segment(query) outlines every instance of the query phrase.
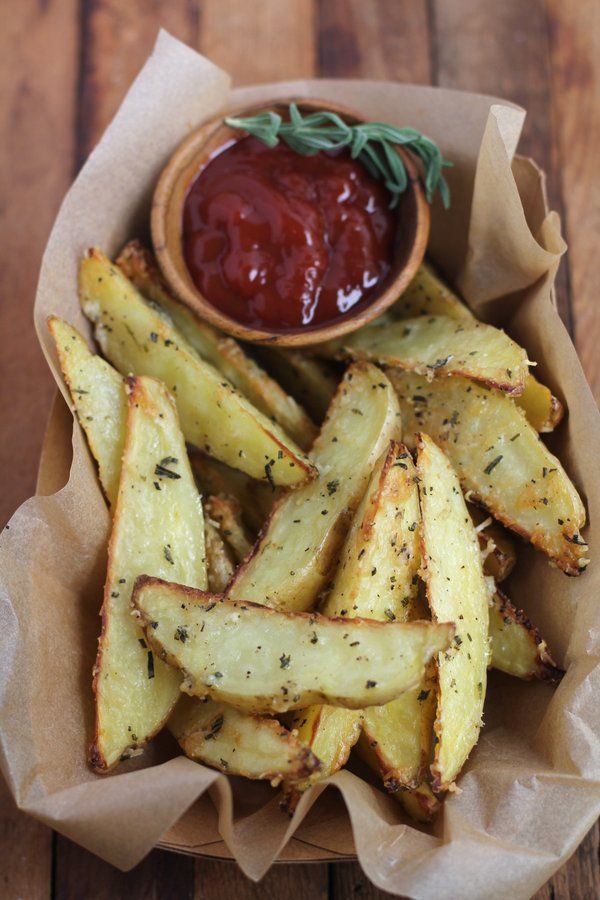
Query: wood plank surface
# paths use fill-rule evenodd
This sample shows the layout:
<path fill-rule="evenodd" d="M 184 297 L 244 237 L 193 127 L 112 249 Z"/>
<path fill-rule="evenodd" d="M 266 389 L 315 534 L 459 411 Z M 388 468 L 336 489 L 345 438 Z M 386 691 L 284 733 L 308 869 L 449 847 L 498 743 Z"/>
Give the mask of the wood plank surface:
<path fill-rule="evenodd" d="M 286 0 L 280 3 L 269 0 L 202 0 L 201 11 L 199 49 L 216 63 L 230 73 L 235 85 L 250 84 L 315 76 L 314 18 L 315 12 L 314 0 Z"/>
<path fill-rule="evenodd" d="M 428 3 L 424 0 L 320 0 L 318 10 L 318 45 L 319 75 L 331 77 L 386 79 L 425 84 L 432 83 Z"/>
<path fill-rule="evenodd" d="M 211 860 L 198 860 L 195 872 L 195 887 L 194 900 L 262 900 L 327 900 L 331 895 L 329 891 L 329 873 L 327 864 L 287 865 L 275 865 L 258 884 L 245 879 L 231 863 Z"/>
<path fill-rule="evenodd" d="M 525 15 L 522 0 L 504 0 L 500 3 L 484 2 L 477 0 L 432 0 L 435 83 L 445 87 L 488 93 L 521 104 L 528 113 L 518 152 L 535 159 L 546 173 L 550 206 L 565 218 L 552 111 L 548 21 L 543 0 L 529 0 Z M 560 313 L 572 333 L 572 322 L 567 265 L 563 262 L 556 281 L 557 300 Z"/>
<path fill-rule="evenodd" d="M 4 10 L 0 39 L 0 227 L 3 235 L 0 244 L 0 331 L 2 346 L 0 389 L 0 469 L 4 474 L 0 496 L 0 518 L 2 526 L 18 506 L 33 493 L 42 438 L 55 387 L 38 346 L 33 327 L 32 307 L 41 256 L 54 216 L 73 175 L 75 136 L 75 100 L 79 45 L 77 0 L 41 3 L 25 0 Z M 0 897 L 46 899 L 51 894 L 52 832 L 17 811 L 4 784 L 0 784 Z"/>
<path fill-rule="evenodd" d="M 600 192 L 598 188 L 598 149 L 600 145 L 600 4 L 595 0 L 580 0 L 576 3 L 565 3 L 560 0 L 548 0 L 554 141 L 564 197 L 564 223 L 569 246 L 568 258 L 576 345 L 586 374 L 596 398 L 600 397 L 600 319 L 596 297 L 600 280 L 600 258 L 598 252 L 598 240 L 600 232 Z"/>
<path fill-rule="evenodd" d="M 562 213 L 570 246 L 568 266 L 563 264 L 558 285 L 560 311 L 574 333 L 590 382 L 600 396 L 600 360 L 595 350 L 600 324 L 595 298 L 600 212 L 594 163 L 600 138 L 600 7 L 595 0 L 578 0 L 577 4 L 483 0 L 127 0 L 25 0 L 13 5 L 0 36 L 1 220 L 5 227 L 2 247 L 0 325 L 4 348 L 0 401 L 3 425 L 0 460 L 10 472 L 0 504 L 4 519 L 32 491 L 44 422 L 53 389 L 30 325 L 32 300 L 41 252 L 55 211 L 74 171 L 96 143 L 151 48 L 161 25 L 230 71 L 236 84 L 314 76 L 386 78 L 489 92 L 515 100 L 530 110 L 521 148 L 547 169 L 551 205 Z M 231 898 L 376 898 L 390 896 L 373 887 L 355 863 L 275 866 L 258 886 L 245 879 L 233 864 L 154 851 L 132 872 L 123 874 L 17 812 L 0 795 L 0 897 L 15 898 L 117 898 L 224 900 Z M 537 900 L 582 900 L 600 896 L 599 831 L 596 825 L 568 864 L 536 895 Z"/>
<path fill-rule="evenodd" d="M 38 3 L 28 0 L 12 6 L 10 15 L 4 16 L 0 36 L 0 182 L 0 226 L 3 232 L 0 247 L 0 331 L 3 349 L 0 385 L 0 419 L 2 423 L 0 470 L 11 477 L 4 477 L 0 505 L 2 523 L 33 492 L 40 447 L 54 386 L 33 332 L 32 307 L 40 260 L 54 216 L 73 175 L 75 108 L 78 51 L 77 0 Z"/>
<path fill-rule="evenodd" d="M 78 166 L 83 163 L 109 123 L 133 80 L 146 60 L 155 42 L 159 28 L 164 28 L 176 37 L 192 45 L 196 45 L 198 28 L 198 9 L 196 4 L 178 0 L 155 0 L 151 3 L 143 0 L 81 0 L 81 39 L 82 43 L 81 64 L 78 81 Z"/>

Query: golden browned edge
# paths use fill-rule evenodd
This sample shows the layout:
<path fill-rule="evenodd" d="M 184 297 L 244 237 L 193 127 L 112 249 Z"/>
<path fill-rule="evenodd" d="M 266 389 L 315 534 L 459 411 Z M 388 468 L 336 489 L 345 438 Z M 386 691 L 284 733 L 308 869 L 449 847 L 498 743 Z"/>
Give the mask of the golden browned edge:
<path fill-rule="evenodd" d="M 203 451 L 190 445 L 187 450 L 193 473 L 200 492 L 204 496 L 209 494 L 218 495 L 234 496 L 242 508 L 244 524 L 253 535 L 255 540 L 258 533 L 262 528 L 273 507 L 274 503 L 290 489 L 287 488 L 269 486 L 268 482 L 255 480 L 249 476 L 245 476 L 252 485 L 253 494 L 251 498 L 241 499 L 241 495 L 227 478 L 227 465 L 209 456 Z M 224 467 L 225 471 L 220 471 L 220 467 Z M 265 498 L 270 497 L 270 504 Z"/>
<path fill-rule="evenodd" d="M 250 548 L 246 556 L 252 551 L 254 542 L 249 536 L 242 518 L 243 509 L 241 504 L 233 495 L 216 495 L 210 494 L 204 501 L 204 508 L 210 520 L 216 523 L 220 535 L 231 551 L 237 565 L 246 557 L 240 555 L 234 545 L 235 541 L 230 540 L 233 528 L 237 528 L 243 538 L 248 544 Z M 232 527 L 228 527 L 229 522 Z"/>
<path fill-rule="evenodd" d="M 55 334 L 54 327 L 57 322 L 66 321 L 55 315 L 51 315 L 46 318 L 47 326 L 54 341 L 62 376 L 65 383 L 68 389 L 71 400 L 71 410 L 79 422 L 79 416 L 76 404 L 73 398 L 73 393 L 71 381 L 67 374 L 66 368 L 63 363 L 64 359 L 64 352 Z M 110 509 L 111 505 L 99 475 L 98 458 L 90 436 L 84 428 L 86 440 L 90 449 L 97 475 L 97 481 L 99 485 L 103 496 Z M 95 352 L 88 344 L 91 353 Z"/>
<path fill-rule="evenodd" d="M 256 538 L 254 545 L 246 558 L 237 568 L 227 589 L 228 595 L 246 571 L 253 558 L 257 556 L 260 551 L 263 541 L 267 535 L 272 521 L 278 509 L 287 496 L 288 489 L 275 500 L 275 501 Z M 367 365 L 373 365 L 366 360 L 357 360 L 349 366 L 339 383 L 330 403 L 329 408 L 313 446 L 318 445 L 323 429 L 330 418 L 332 410 L 338 399 L 344 392 L 349 375 L 358 370 L 364 370 Z M 338 534 L 340 539 L 336 548 L 334 541 L 330 551 L 332 564 L 337 556 L 337 551 L 345 533 L 348 524 L 352 517 L 354 510 L 347 510 L 345 514 L 341 515 L 338 525 L 334 529 Z M 318 476 L 318 470 L 315 466 L 315 474 L 311 480 Z M 290 490 L 294 490 L 303 485 L 298 485 Z"/>
<path fill-rule="evenodd" d="M 305 454 L 297 455 L 291 452 L 290 450 L 275 434 L 260 423 L 256 422 L 261 431 L 269 437 L 282 452 L 284 458 L 290 460 L 291 465 L 296 466 L 306 474 L 305 481 L 300 483 L 301 484 L 315 479 L 318 474 L 317 468 Z M 103 254 L 97 248 L 93 247 L 88 249 L 87 256 L 102 261 Z M 239 392 L 231 388 L 237 396 L 241 396 Z M 264 481 L 269 481 L 266 471 Z M 272 463 L 268 462 L 265 468 L 275 462 L 273 459 Z M 117 265 L 109 259 L 110 265 Z"/>
<path fill-rule="evenodd" d="M 252 546 L 250 551 L 245 559 L 241 561 L 234 571 L 231 579 L 226 589 L 225 596 L 229 596 L 234 587 L 245 573 L 253 559 L 258 556 L 263 542 L 267 535 L 272 521 L 278 509 L 287 496 L 287 492 L 280 496 L 275 501 L 272 508 L 259 531 Z"/>
<path fill-rule="evenodd" d="M 417 787 L 414 791 L 403 791 L 396 795 L 397 799 L 401 802 L 409 816 L 420 822 L 427 823 L 431 823 L 435 818 L 441 807 L 441 799 L 431 794 L 426 794 Z M 413 803 L 417 806 L 418 811 L 413 810 L 411 807 Z M 431 787 L 428 782 L 426 786 Z"/>
<path fill-rule="evenodd" d="M 559 399 L 555 395 L 551 393 L 551 409 L 547 425 L 542 428 L 542 432 L 550 432 L 554 430 L 563 419 L 565 410 L 563 405 Z"/>
<path fill-rule="evenodd" d="M 138 599 L 140 594 L 146 586 L 161 586 L 169 590 L 175 590 L 183 601 L 198 605 L 214 603 L 224 604 L 230 609 L 255 609 L 270 617 L 303 618 L 314 624 L 336 623 L 347 626 L 350 621 L 368 624 L 373 629 L 400 626 L 408 623 L 396 623 L 380 622 L 362 617 L 351 620 L 345 617 L 327 617 L 315 612 L 285 612 L 250 601 L 236 600 L 228 600 L 226 597 L 152 576 L 140 575 L 135 582 L 132 594 L 132 608 L 136 610 L 148 644 L 161 660 L 182 672 L 184 680 L 189 680 L 195 687 L 195 680 L 173 655 L 168 652 L 156 636 L 151 617 L 141 607 Z M 431 621 L 416 621 L 408 624 L 421 628 L 431 626 Z M 194 692 L 192 696 L 215 696 L 208 686 L 202 694 Z M 219 691 L 214 698 L 220 702 L 228 702 Z M 454 624 L 444 623 L 451 627 L 450 642 L 454 633 Z"/>
<path fill-rule="evenodd" d="M 509 618 L 514 624 L 524 628 L 528 631 L 538 648 L 538 655 L 535 669 L 523 677 L 523 681 L 537 679 L 551 683 L 558 683 L 565 674 L 564 670 L 557 667 L 549 651 L 545 642 L 542 638 L 537 627 L 529 620 L 523 611 L 516 608 L 508 597 L 497 585 L 494 593 L 499 598 L 501 605 L 499 610 L 505 618 Z"/>
<path fill-rule="evenodd" d="M 299 786 L 289 784 L 290 779 L 286 778 L 283 788 L 282 798 L 280 802 L 280 808 L 291 816 L 293 815 L 300 799 L 307 788 L 311 786 L 313 782 Z M 330 774 L 333 774 L 343 768 L 347 763 L 354 746 L 360 736 L 361 729 L 359 726 L 356 731 L 356 739 L 352 742 L 345 742 L 337 758 L 335 767 Z M 305 745 L 312 749 L 323 713 L 322 708 L 313 723 L 312 733 L 309 740 Z M 312 774 L 319 774 L 317 770 Z M 321 704 L 322 707 L 327 704 Z"/>
<path fill-rule="evenodd" d="M 421 761 L 418 773 L 412 778 L 407 778 L 403 770 L 390 764 L 386 756 L 380 751 L 378 742 L 371 739 L 367 724 L 363 723 L 363 734 L 378 764 L 384 788 L 388 793 L 393 794 L 417 789 L 422 782 L 426 780 L 430 758 L 423 741 L 423 730 L 426 724 L 422 723 L 421 732 Z M 436 670 L 437 666 L 434 659 L 429 665 L 428 676 L 432 686 L 431 691 L 437 686 Z M 432 694 L 425 702 L 432 706 L 436 695 Z"/>
<path fill-rule="evenodd" d="M 181 250 L 181 206 L 189 184 L 207 158 L 233 137 L 239 136 L 239 132 L 225 125 L 221 116 L 206 123 L 185 139 L 169 160 L 158 181 L 153 198 L 151 216 L 152 239 L 158 262 L 169 285 L 180 300 L 220 330 L 246 341 L 284 346 L 302 346 L 324 341 L 356 329 L 377 316 L 393 303 L 413 278 L 425 253 L 429 232 L 430 212 L 417 166 L 409 155 L 401 147 L 395 148 L 405 164 L 409 185 L 415 201 L 415 233 L 413 245 L 403 266 L 391 283 L 384 288 L 378 298 L 353 317 L 307 333 L 280 334 L 267 331 L 248 328 L 222 313 L 201 295 L 191 280 L 184 262 Z M 291 101 L 304 108 L 317 109 L 327 108 L 355 122 L 364 121 L 356 112 L 329 101 L 300 98 L 280 99 L 269 103 L 230 112 L 231 116 L 249 116 L 265 110 L 286 109 Z"/>
<path fill-rule="evenodd" d="M 386 478 L 393 465 L 396 458 L 401 452 L 406 452 L 410 457 L 410 453 L 402 442 L 393 439 L 389 444 L 383 465 L 381 469 L 376 491 L 371 494 L 372 497 L 377 496 L 370 508 L 372 512 L 370 519 L 362 524 L 361 531 L 364 541 L 369 541 L 372 535 L 374 524 L 374 518 L 377 510 L 381 504 L 382 495 L 384 491 Z"/>
<path fill-rule="evenodd" d="M 504 551 L 499 545 L 494 542 L 494 549 L 486 555 L 484 562 L 484 574 L 493 577 L 498 584 L 503 581 L 510 575 L 516 564 L 516 553 L 512 555 Z M 479 531 L 477 535 L 480 547 L 483 552 L 486 552 L 488 547 L 488 540 L 485 531 Z"/>
<path fill-rule="evenodd" d="M 363 732 L 368 743 L 369 747 L 377 761 L 384 788 L 388 793 L 393 794 L 398 792 L 417 788 L 422 781 L 422 777 L 415 777 L 409 780 L 398 768 L 391 765 L 379 749 L 378 741 L 371 739 L 368 730 L 363 724 Z M 422 776 L 423 763 L 419 772 Z"/>
<path fill-rule="evenodd" d="M 500 510 L 493 503 L 485 501 L 463 484 L 464 491 L 468 491 L 469 501 L 474 503 L 490 513 L 494 519 L 541 551 L 544 555 L 555 562 L 557 566 L 568 576 L 578 576 L 585 572 L 585 568 L 580 568 L 577 563 L 581 557 L 572 551 L 571 547 L 580 547 L 582 555 L 588 548 L 587 543 L 582 545 L 573 541 L 573 536 L 580 536 L 581 530 L 586 525 L 585 514 L 581 526 L 567 525 L 562 526 L 562 534 L 566 545 L 563 553 L 556 555 L 550 554 L 544 540 L 543 534 L 528 531 L 521 527 Z"/>
<path fill-rule="evenodd" d="M 265 615 L 295 619 L 302 618 L 314 623 L 322 624 L 333 623 L 347 624 L 351 622 L 368 624 L 369 627 L 375 629 L 407 625 L 419 627 L 430 627 L 431 621 L 416 620 L 408 623 L 400 622 L 383 622 L 363 617 L 350 618 L 342 616 L 331 617 L 325 616 L 318 612 L 290 612 L 279 610 L 251 601 L 229 599 L 225 596 L 173 582 L 154 576 L 142 574 L 137 577 L 132 592 L 132 608 L 136 609 L 144 623 L 143 627 L 149 626 L 152 620 L 139 605 L 138 596 L 146 586 L 162 587 L 175 590 L 185 601 L 200 605 L 207 603 L 216 603 L 224 605 L 231 609 L 242 608 L 249 608 L 259 610 Z M 454 623 L 441 623 L 450 627 Z"/>
<path fill-rule="evenodd" d="M 435 692 L 436 714 L 433 726 L 434 735 L 433 740 L 434 759 L 430 766 L 431 782 L 432 791 L 437 794 L 446 791 L 451 785 L 441 781 L 437 767 L 441 729 L 440 707 L 441 689 L 438 676 L 439 668 L 439 656 L 434 665 L 436 676 L 433 680 L 433 688 Z M 431 616 L 433 621 L 437 619 L 429 601 L 429 587 L 427 575 L 429 560 L 426 550 L 424 532 L 424 522 L 422 515 L 420 527 L 421 561 L 421 576 L 425 584 Z M 415 436 L 415 441 L 417 452 L 417 470 L 419 478 L 419 454 L 423 447 L 422 433 L 418 432 Z"/>
<path fill-rule="evenodd" d="M 299 740 L 294 733 L 285 728 L 277 719 L 251 714 L 247 714 L 249 718 L 259 720 L 262 726 L 277 732 L 279 737 L 285 739 L 291 753 L 294 767 L 285 777 L 292 782 L 301 781 L 309 778 L 321 768 L 321 763 L 309 747 Z M 186 745 L 189 739 L 195 736 L 196 732 L 193 728 L 176 737 L 181 748 L 188 757 L 203 762 L 201 755 L 188 751 Z M 260 780 L 268 780 L 279 779 L 281 775 L 280 771 L 273 770 L 264 772 Z M 232 774 L 229 770 L 220 764 L 210 762 L 211 767 L 226 774 Z M 239 775 L 250 778 L 250 776 L 240 770 Z"/>
<path fill-rule="evenodd" d="M 415 373 L 425 377 L 444 378 L 461 377 L 482 384 L 487 387 L 495 388 L 513 399 L 518 397 L 523 393 L 525 386 L 525 374 L 517 384 L 491 378 L 479 377 L 473 374 L 472 370 L 462 369 L 447 373 L 440 369 L 433 371 L 423 366 L 411 367 L 404 365 L 396 358 L 392 360 L 388 357 L 371 354 L 364 350 L 351 347 L 339 347 L 330 355 L 325 352 L 323 357 L 343 361 L 356 361 L 363 360 L 389 368 L 394 368 Z M 316 355 L 322 354 L 322 349 L 317 346 L 312 352 Z"/>
<path fill-rule="evenodd" d="M 429 760 L 423 747 L 421 764 L 418 774 L 412 779 L 407 779 L 400 770 L 390 765 L 385 757 L 381 752 L 377 741 L 371 740 L 367 726 L 364 722 L 362 728 L 366 740 L 378 763 L 385 790 L 390 793 L 394 793 L 417 788 L 424 779 Z M 381 471 L 378 487 L 378 494 L 380 498 L 384 486 L 386 477 L 397 455 L 401 452 L 411 453 L 405 445 L 398 441 L 391 441 L 384 465 Z M 365 534 L 367 538 L 373 526 L 372 519 Z"/>
<path fill-rule="evenodd" d="M 114 770 L 123 759 L 123 756 L 109 767 L 99 745 L 100 725 L 98 711 L 98 682 L 101 669 L 103 653 L 103 640 L 108 622 L 107 607 L 109 596 L 109 581 L 108 574 L 111 570 L 113 557 L 112 534 L 118 526 L 121 515 L 120 497 L 118 495 L 113 522 L 111 536 L 108 547 L 107 568 L 107 575 L 105 583 L 101 613 L 101 628 L 96 659 L 93 669 L 92 687 L 95 703 L 95 715 L 94 736 L 90 746 L 88 759 L 91 766 L 97 774 L 106 774 Z M 124 452 L 124 458 L 130 445 L 130 435 L 129 420 L 131 416 L 131 410 L 134 405 L 145 405 L 146 394 L 140 387 L 140 378 L 132 376 L 126 379 L 129 387 L 128 407 L 128 419 Z M 147 745 L 150 740 L 160 731 L 168 719 L 176 702 L 175 700 L 163 719 L 152 733 L 148 734 L 144 739 L 131 744 L 124 750 L 124 754 L 129 750 L 138 749 Z M 169 393 L 169 401 L 174 405 L 173 399 Z"/>
<path fill-rule="evenodd" d="M 136 270 L 142 272 L 147 279 L 168 291 L 167 283 L 159 269 L 154 263 L 151 252 L 139 239 L 135 238 L 125 244 L 116 258 L 115 263 L 121 270 L 126 277 L 132 280 Z M 177 302 L 176 298 L 172 298 Z"/>

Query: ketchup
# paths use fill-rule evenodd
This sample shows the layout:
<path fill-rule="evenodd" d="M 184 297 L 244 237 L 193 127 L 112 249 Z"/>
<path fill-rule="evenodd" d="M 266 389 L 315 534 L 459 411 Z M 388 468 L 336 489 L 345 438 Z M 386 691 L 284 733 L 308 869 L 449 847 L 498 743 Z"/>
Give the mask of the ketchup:
<path fill-rule="evenodd" d="M 365 305 L 390 272 L 396 233 L 396 218 L 389 208 L 390 196 L 384 185 L 372 177 L 362 164 L 345 153 L 319 153 L 313 157 L 301 156 L 282 143 L 271 149 L 250 135 L 227 146 L 200 171 L 186 197 L 183 214 L 183 253 L 192 280 L 208 302 L 235 320 L 248 326 L 282 332 L 300 330 L 331 322 Z"/>

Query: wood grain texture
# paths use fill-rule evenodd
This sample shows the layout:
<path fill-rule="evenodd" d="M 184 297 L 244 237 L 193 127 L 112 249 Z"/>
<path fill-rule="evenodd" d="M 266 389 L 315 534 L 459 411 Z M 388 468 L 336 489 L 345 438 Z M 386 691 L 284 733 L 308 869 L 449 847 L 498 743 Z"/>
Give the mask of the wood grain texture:
<path fill-rule="evenodd" d="M 193 45 L 197 42 L 198 16 L 197 4 L 182 0 L 81 0 L 81 19 L 82 47 L 78 110 L 78 165 L 83 163 L 97 142 L 116 111 L 126 92 L 150 53 L 161 27 L 182 40 Z"/>
<path fill-rule="evenodd" d="M 540 891 L 535 894 L 532 900 L 589 900 L 594 900 L 600 896 L 600 877 L 599 854 L 600 835 L 598 822 L 583 841 L 575 854 L 571 858 Z"/>
<path fill-rule="evenodd" d="M 556 145 L 565 201 L 566 232 L 569 244 L 568 264 L 570 275 L 576 345 L 586 374 L 596 398 L 600 401 L 600 360 L 598 349 L 600 338 L 600 320 L 597 295 L 600 278 L 600 192 L 598 188 L 598 148 L 600 144 L 600 4 L 595 0 L 580 0 L 576 3 L 565 3 L 558 0 L 548 0 L 553 113 Z"/>
<path fill-rule="evenodd" d="M 77 4 L 74 0 L 41 3 L 24 0 L 5 11 L 0 32 L 0 208 L 1 241 L 0 246 L 0 332 L 3 348 L 0 385 L 0 469 L 5 475 L 0 496 L 0 518 L 3 525 L 20 503 L 33 493 L 43 432 L 55 388 L 34 335 L 32 310 L 40 258 L 56 211 L 72 176 L 74 155 L 75 92 L 78 51 Z M 0 785 L 0 896 L 9 898 L 26 897 L 35 900 L 49 897 L 52 859 L 52 836 L 49 830 L 16 811 L 4 785 Z"/>
<path fill-rule="evenodd" d="M 431 0 L 433 41 L 434 83 L 441 86 L 490 94 L 510 100 L 523 106 L 528 113 L 519 148 L 521 154 L 533 157 L 546 173 L 549 203 L 562 216 L 564 212 L 552 112 L 548 22 L 543 0 L 530 0 L 525 8 L 521 0 L 504 0 L 500 3 L 476 0 Z M 563 262 L 556 281 L 557 300 L 560 313 L 571 330 L 572 322 L 566 266 Z"/>
<path fill-rule="evenodd" d="M 199 861 L 196 868 L 194 900 L 254 900 L 326 900 L 330 895 L 328 891 L 328 868 L 326 864 L 290 865 L 275 865 L 257 885 L 244 877 L 235 866 L 227 862 L 206 860 Z"/>
<path fill-rule="evenodd" d="M 34 0 L 24 0 L 12 7 L 10 16 L 4 16 L 0 36 L 0 197 L 0 226 L 3 237 L 0 247 L 0 330 L 4 349 L 0 387 L 0 415 L 2 423 L 1 471 L 11 476 L 4 478 L 0 504 L 2 524 L 33 490 L 41 442 L 54 385 L 34 336 L 32 310 L 40 259 L 54 216 L 72 176 L 74 152 L 74 102 L 78 49 L 76 0 L 49 2 L 41 6 Z"/>
<path fill-rule="evenodd" d="M 432 84 L 432 40 L 427 0 L 320 0 L 318 10 L 319 76 L 391 79 L 411 83 Z M 392 896 L 372 886 L 357 863 L 336 863 L 330 865 L 330 896 L 337 899 L 356 897 L 367 900 Z"/>
<path fill-rule="evenodd" d="M 50 830 L 21 813 L 16 809 L 5 784 L 0 780 L 0 897 L 10 900 L 14 898 L 27 898 L 27 900 L 51 900 L 52 847 L 52 834 Z"/>
<path fill-rule="evenodd" d="M 429 84 L 432 79 L 429 33 L 429 18 L 426 0 L 320 0 L 318 7 L 318 60 L 320 76 L 341 77 L 357 77 L 375 79 L 394 79 L 399 81 Z"/>
<path fill-rule="evenodd" d="M 193 858 L 160 850 L 156 850 L 130 872 L 121 872 L 70 841 L 59 839 L 56 846 L 55 867 L 52 900 L 124 900 L 191 900 L 194 896 L 194 863 Z"/>
<path fill-rule="evenodd" d="M 331 866 L 331 876 L 330 893 L 332 897 L 341 900 L 348 898 L 360 898 L 360 900 L 381 900 L 392 897 L 393 895 L 381 890 L 370 882 L 358 864 L 352 863 L 338 863 Z"/>
<path fill-rule="evenodd" d="M 77 118 L 77 167 L 81 166 L 109 123 L 133 80 L 149 54 L 161 27 L 168 29 L 173 35 L 193 45 L 197 42 L 198 5 L 181 0 L 130 0 L 126 3 L 115 0 L 80 0 L 79 20 L 82 48 L 78 75 L 70 86 L 77 84 L 78 113 Z M 130 873 L 123 874 L 58 834 L 55 841 L 54 878 L 53 892 L 56 897 L 78 900 L 82 897 L 103 898 L 190 897 L 193 890 L 193 860 L 156 850 L 139 866 Z"/>
<path fill-rule="evenodd" d="M 269 0 L 204 0 L 201 5 L 199 50 L 232 75 L 234 85 L 240 85 L 298 78 L 310 78 L 316 75 L 315 30 L 315 0 L 286 0 L 280 3 Z M 257 897 L 268 899 L 309 897 L 317 899 L 327 897 L 328 869 L 327 864 L 314 864 L 309 867 L 282 864 L 274 867 L 257 886 L 245 878 L 237 868 L 229 863 L 197 859 L 195 866 L 195 900 L 236 897 L 240 900 Z"/>
<path fill-rule="evenodd" d="M 595 303 L 599 217 L 594 161 L 600 137 L 598 4 L 592 0 L 578 0 L 577 4 L 483 0 L 127 0 L 24 0 L 12 6 L 0 34 L 0 97 L 2 221 L 5 235 L 2 247 L 0 326 L 5 348 L 0 395 L 3 429 L 0 461 L 10 468 L 0 506 L 6 517 L 33 487 L 43 425 L 53 387 L 30 326 L 32 299 L 40 256 L 52 219 L 73 170 L 94 146 L 151 48 L 161 24 L 229 70 L 238 84 L 298 77 L 324 76 L 387 78 L 491 92 L 513 99 L 530 109 L 522 148 L 550 171 L 550 200 L 566 217 L 577 343 L 589 378 L 600 395 L 600 362 L 594 349 L 600 324 Z M 247 880 L 234 865 L 155 851 L 131 873 L 122 874 L 62 837 L 56 838 L 52 880 L 51 832 L 16 812 L 0 795 L 0 897 L 15 898 L 162 898 L 181 900 L 224 898 L 377 898 L 391 896 L 372 887 L 356 863 L 275 866 L 257 886 Z M 537 900 L 583 900 L 600 896 L 599 831 L 596 825 L 567 865 L 536 895 Z M 562 312 L 568 319 L 567 270 L 563 264 L 559 286 Z"/>
<path fill-rule="evenodd" d="M 315 70 L 315 46 L 313 38 L 315 9 L 313 0 L 286 0 L 280 3 L 269 0 L 203 0 L 201 7 L 200 38 L 199 49 L 231 74 L 235 85 L 259 83 L 307 77 L 313 77 Z"/>

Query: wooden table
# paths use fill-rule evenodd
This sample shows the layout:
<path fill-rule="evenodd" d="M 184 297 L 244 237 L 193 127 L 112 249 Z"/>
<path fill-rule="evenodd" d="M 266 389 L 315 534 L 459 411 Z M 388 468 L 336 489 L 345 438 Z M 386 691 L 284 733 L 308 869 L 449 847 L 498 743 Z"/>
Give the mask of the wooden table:
<path fill-rule="evenodd" d="M 2 241 L 0 245 L 0 328 L 3 377 L 0 382 L 2 491 L 0 513 L 3 522 L 32 491 L 43 431 L 54 387 L 32 332 L 32 304 L 42 249 L 63 194 L 113 114 L 163 26 L 231 72 L 236 84 L 318 75 L 391 79 L 480 91 L 512 99 L 530 111 L 520 151 L 532 156 L 547 170 L 550 204 L 561 213 L 570 251 L 557 279 L 560 310 L 574 337 L 590 383 L 600 397 L 600 316 L 596 309 L 600 272 L 600 185 L 596 174 L 600 131 L 600 6 L 596 0 L 414 0 L 43 0 L 6 1 L 0 38 L 0 157 Z M 8 898 L 178 898 L 316 898 L 380 897 L 355 864 L 279 865 L 257 886 L 247 881 L 232 864 L 191 859 L 156 851 L 126 876 L 18 812 L 0 796 L 0 897 Z M 537 898 L 591 898 L 600 896 L 599 831 L 595 826 L 567 865 L 538 893 Z"/>

